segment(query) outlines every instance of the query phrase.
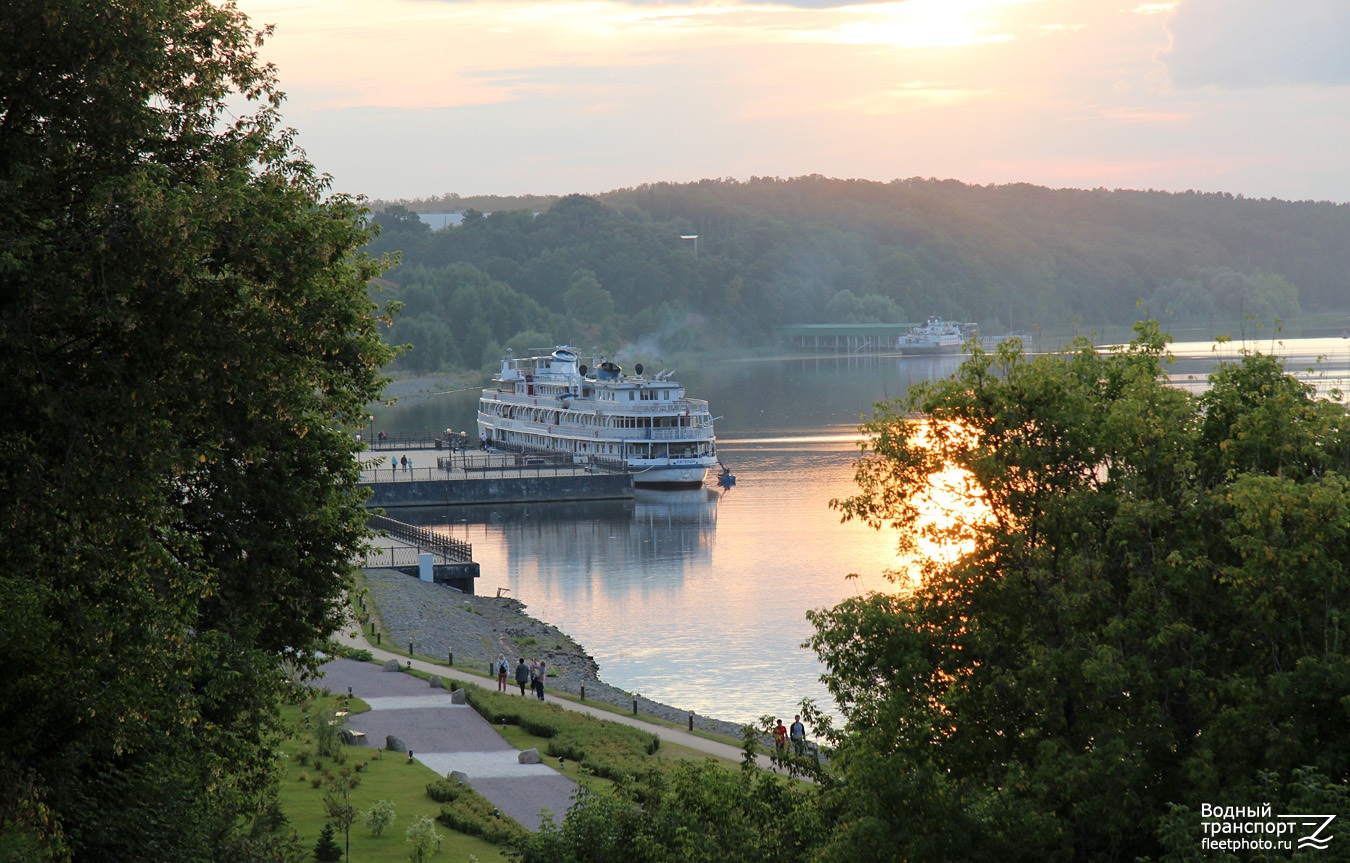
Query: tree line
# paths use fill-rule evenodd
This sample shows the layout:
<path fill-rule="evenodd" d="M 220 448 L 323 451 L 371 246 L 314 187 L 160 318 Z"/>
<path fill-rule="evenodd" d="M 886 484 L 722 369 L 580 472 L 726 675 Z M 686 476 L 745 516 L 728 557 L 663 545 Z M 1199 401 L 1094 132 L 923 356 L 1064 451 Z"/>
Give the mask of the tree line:
<path fill-rule="evenodd" d="M 895 586 L 809 613 L 826 684 L 845 722 L 837 728 L 804 703 L 828 758 L 775 754 L 783 766 L 810 774 L 809 785 L 760 771 L 681 768 L 647 787 L 583 795 L 558 830 L 546 831 L 522 849 L 524 861 L 768 860 L 795 863 L 955 861 L 1101 863 L 1301 859 L 1308 852 L 1342 861 L 1350 855 L 1337 824 L 1350 802 L 1350 739 L 1345 732 L 1350 676 L 1345 626 L 1350 600 L 1350 425 L 1342 402 L 1319 399 L 1270 357 L 1252 353 L 1222 367 L 1202 396 L 1167 385 L 1165 337 L 1148 321 L 1127 350 L 1102 354 L 1083 336 L 1062 352 L 1029 359 L 1015 341 L 974 353 L 952 377 L 912 388 L 906 398 L 878 406 L 857 464 L 857 493 L 833 504 L 845 517 L 895 532 L 901 549 L 913 551 L 921 537 L 970 541 L 970 551 L 955 559 L 925 559 L 917 582 L 906 572 L 893 573 Z M 949 504 L 957 518 L 936 523 L 925 500 L 936 473 L 970 476 L 966 496 Z"/>
<path fill-rule="evenodd" d="M 463 223 L 432 231 L 407 204 L 389 204 L 373 216 L 381 231 L 370 252 L 399 252 L 402 264 L 388 276 L 404 309 L 388 338 L 413 347 L 398 363 L 413 370 L 476 366 L 496 360 L 503 348 L 543 347 L 562 341 L 589 347 L 656 337 L 669 350 L 771 345 L 781 324 L 904 322 L 935 316 L 980 322 L 986 333 L 1051 328 L 1078 330 L 1127 325 L 1145 312 L 1168 326 L 1200 326 L 1231 333 L 1252 317 L 1266 322 L 1345 308 L 1345 273 L 1350 270 L 1350 205 L 1251 199 L 1219 193 L 1051 189 L 1024 184 L 983 186 L 920 178 L 884 182 L 808 177 L 651 184 L 594 196 L 571 195 L 550 201 L 503 199 L 498 210 L 463 209 Z M 456 205 L 455 198 L 410 202 L 423 211 Z"/>

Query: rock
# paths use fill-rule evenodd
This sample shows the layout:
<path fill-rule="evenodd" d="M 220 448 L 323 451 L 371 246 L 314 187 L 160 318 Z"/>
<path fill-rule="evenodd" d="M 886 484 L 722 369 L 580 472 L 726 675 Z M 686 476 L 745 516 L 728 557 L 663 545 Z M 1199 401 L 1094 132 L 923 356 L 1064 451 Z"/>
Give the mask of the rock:
<path fill-rule="evenodd" d="M 467 704 L 465 689 L 455 689 L 451 694 L 451 704 L 462 705 Z"/>
<path fill-rule="evenodd" d="M 531 748 L 520 752 L 518 758 L 518 762 L 522 764 L 541 764 L 542 760 L 537 749 Z"/>
<path fill-rule="evenodd" d="M 448 777 L 462 784 L 468 784 L 468 777 L 465 773 L 458 771 L 451 771 Z"/>
<path fill-rule="evenodd" d="M 432 676 L 430 680 L 429 684 L 431 688 L 444 688 L 444 685 L 441 676 Z"/>
<path fill-rule="evenodd" d="M 400 738 L 390 735 L 386 737 L 386 748 L 390 751 L 402 753 L 408 752 L 408 747 Z"/>
<path fill-rule="evenodd" d="M 388 672 L 395 672 L 400 671 L 400 666 L 398 660 L 390 659 L 385 662 L 383 666 L 383 671 Z"/>

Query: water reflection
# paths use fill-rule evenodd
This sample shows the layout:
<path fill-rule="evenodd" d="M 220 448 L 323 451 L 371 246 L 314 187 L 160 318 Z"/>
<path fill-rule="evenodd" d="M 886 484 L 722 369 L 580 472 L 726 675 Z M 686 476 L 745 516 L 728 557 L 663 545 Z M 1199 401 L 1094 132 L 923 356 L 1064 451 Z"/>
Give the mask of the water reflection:
<path fill-rule="evenodd" d="M 828 501 L 858 493 L 853 480 L 859 424 L 876 402 L 903 396 L 911 383 L 954 372 L 961 357 L 836 359 L 795 357 L 757 362 L 708 362 L 680 368 L 692 395 L 710 400 L 718 421 L 719 455 L 737 474 L 738 485 L 724 494 L 711 489 L 679 494 L 648 492 L 634 501 L 403 510 L 396 516 L 430 526 L 471 542 L 483 572 L 477 590 L 489 596 L 502 586 L 526 603 L 531 613 L 568 631 L 596 657 L 606 681 L 688 709 L 749 722 L 765 712 L 791 716 L 796 701 L 809 696 L 828 703 L 817 657 L 800 646 L 812 633 L 803 613 L 869 590 L 895 590 L 881 573 L 899 567 L 896 532 L 841 522 Z M 405 413 L 386 408 L 375 425 L 393 432 L 463 427 L 472 422 L 475 393 L 418 402 Z M 1321 382 L 1345 386 L 1350 340 L 1337 337 L 1288 345 L 1291 372 L 1310 365 Z M 1218 359 L 1236 359 L 1239 348 L 1212 351 L 1213 343 L 1174 344 L 1172 374 L 1200 379 Z"/>

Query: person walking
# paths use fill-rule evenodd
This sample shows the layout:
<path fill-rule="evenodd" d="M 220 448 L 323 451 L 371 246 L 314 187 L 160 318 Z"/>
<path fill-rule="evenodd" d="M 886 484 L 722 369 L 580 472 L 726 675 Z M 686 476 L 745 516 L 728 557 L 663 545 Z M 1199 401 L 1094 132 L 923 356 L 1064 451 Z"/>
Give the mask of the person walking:
<path fill-rule="evenodd" d="M 526 686 L 530 679 L 530 671 L 523 657 L 520 657 L 515 672 L 515 679 L 520 689 L 521 696 L 525 696 Z"/>
<path fill-rule="evenodd" d="M 795 753 L 798 757 L 804 754 L 805 740 L 805 729 L 799 715 L 794 715 L 794 721 L 790 727 L 789 732 L 789 736 Z"/>
<path fill-rule="evenodd" d="M 509 664 L 504 655 L 499 653 L 497 664 L 498 692 L 507 692 L 507 683 Z"/>
<path fill-rule="evenodd" d="M 538 668 L 538 673 L 535 684 L 535 691 L 538 698 L 541 702 L 545 700 L 544 690 L 545 686 L 545 681 L 547 674 L 546 662 L 540 661 Z"/>
<path fill-rule="evenodd" d="M 780 755 L 785 752 L 787 737 L 787 731 L 781 719 L 778 719 L 772 734 L 775 748 Z"/>

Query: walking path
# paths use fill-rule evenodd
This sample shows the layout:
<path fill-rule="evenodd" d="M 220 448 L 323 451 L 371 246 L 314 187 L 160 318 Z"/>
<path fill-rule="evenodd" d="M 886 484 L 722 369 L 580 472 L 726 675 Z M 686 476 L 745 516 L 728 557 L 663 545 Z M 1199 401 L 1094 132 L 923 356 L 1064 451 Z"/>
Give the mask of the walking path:
<path fill-rule="evenodd" d="M 519 751 L 503 740 L 496 730 L 468 705 L 453 703 L 450 691 L 429 687 L 426 681 L 408 674 L 388 673 L 370 663 L 339 659 L 325 663 L 323 682 L 335 694 L 348 690 L 371 706 L 371 711 L 348 716 L 347 728 L 364 733 L 370 744 L 384 746 L 388 736 L 399 738 L 417 761 L 446 777 L 453 771 L 464 775 L 466 783 L 504 813 L 530 830 L 538 830 L 547 813 L 559 824 L 572 801 L 577 783 L 544 764 L 520 764 Z"/>
<path fill-rule="evenodd" d="M 665 743 L 674 743 L 705 754 L 739 762 L 744 755 L 740 747 L 702 737 L 683 730 L 649 723 L 627 714 L 616 713 L 585 703 L 552 697 L 547 700 L 560 707 L 631 726 L 655 734 Z M 397 660 L 401 666 L 407 667 L 408 658 L 370 645 L 358 628 L 345 627 L 335 638 L 341 643 L 369 651 L 378 661 Z M 467 673 L 456 668 L 413 658 L 412 668 L 440 676 L 486 687 L 494 684 L 488 678 Z M 772 765 L 767 755 L 760 753 L 756 760 L 763 769 L 772 770 Z"/>

